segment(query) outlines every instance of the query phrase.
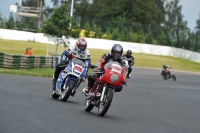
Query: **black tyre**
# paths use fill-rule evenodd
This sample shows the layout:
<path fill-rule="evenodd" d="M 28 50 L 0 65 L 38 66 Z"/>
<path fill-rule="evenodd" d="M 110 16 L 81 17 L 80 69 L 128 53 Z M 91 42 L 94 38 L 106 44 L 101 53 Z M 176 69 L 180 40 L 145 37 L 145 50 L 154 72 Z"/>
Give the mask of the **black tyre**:
<path fill-rule="evenodd" d="M 173 73 L 172 78 L 175 82 L 176 81 L 176 77 Z"/>
<path fill-rule="evenodd" d="M 107 88 L 107 89 L 104 95 L 103 101 L 99 103 L 98 111 L 98 115 L 102 117 L 106 114 L 109 108 L 113 98 L 113 89 L 111 88 Z"/>
<path fill-rule="evenodd" d="M 52 88 L 52 98 L 57 99 L 61 96 L 57 94 L 56 94 L 54 90 Z"/>
<path fill-rule="evenodd" d="M 85 111 L 88 112 L 89 112 L 93 109 L 94 105 L 91 104 L 91 100 L 87 99 L 87 98 L 86 96 L 85 105 Z"/>
<path fill-rule="evenodd" d="M 162 77 L 164 78 L 162 79 L 167 80 L 167 77 L 165 76 Z"/>
<path fill-rule="evenodd" d="M 66 102 L 70 96 L 71 93 L 73 88 L 75 87 L 75 81 L 74 80 L 70 80 L 68 83 L 68 84 L 65 90 L 62 91 L 61 100 L 62 101 Z"/>

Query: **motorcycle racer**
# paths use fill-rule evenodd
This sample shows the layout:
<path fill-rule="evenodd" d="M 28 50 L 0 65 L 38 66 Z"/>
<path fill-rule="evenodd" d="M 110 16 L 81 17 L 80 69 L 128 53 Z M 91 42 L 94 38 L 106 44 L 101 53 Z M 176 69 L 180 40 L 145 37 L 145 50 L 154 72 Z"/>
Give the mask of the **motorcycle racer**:
<path fill-rule="evenodd" d="M 170 67 L 165 64 L 163 64 L 163 68 L 161 72 L 162 75 L 165 76 L 166 76 L 166 72 L 169 68 L 170 69 L 172 68 Z"/>
<path fill-rule="evenodd" d="M 102 71 L 100 72 L 104 71 L 103 68 L 104 70 L 104 66 L 107 62 L 112 61 L 116 61 L 120 63 L 122 67 L 125 67 L 125 62 L 123 58 L 122 59 L 123 47 L 119 44 L 114 44 L 111 50 L 111 53 L 107 53 L 103 54 L 103 56 L 101 58 L 97 67 L 94 71 Z M 96 77 L 98 76 L 100 76 L 95 73 L 90 73 L 92 74 L 88 75 L 88 86 L 83 89 L 83 93 L 86 94 L 87 94 L 92 87 L 93 87 L 95 80 Z M 122 90 L 122 86 L 120 88 L 116 89 L 117 91 L 115 92 L 120 92 Z M 126 82 L 124 78 L 123 84 L 126 84 Z"/>
<path fill-rule="evenodd" d="M 130 76 L 129 76 L 132 71 L 132 67 L 134 64 L 134 57 L 132 55 L 132 51 L 130 50 L 128 50 L 127 53 L 122 56 L 124 59 L 128 61 L 128 66 L 129 64 L 128 68 L 128 72 L 126 76 L 128 77 L 126 78 L 130 78 Z"/>
<path fill-rule="evenodd" d="M 76 45 L 70 47 L 63 51 L 63 52 L 60 57 L 60 62 L 61 63 L 57 64 L 56 69 L 54 73 L 54 78 L 52 82 L 53 84 L 53 86 L 54 90 L 56 86 L 56 82 L 58 78 L 59 74 L 63 69 L 64 71 L 64 69 L 71 59 L 75 57 L 74 56 L 81 58 L 90 58 L 90 53 L 88 49 L 87 48 L 87 42 L 85 38 L 82 37 L 77 40 Z M 87 65 L 89 69 L 91 62 L 91 58 L 88 64 Z"/>

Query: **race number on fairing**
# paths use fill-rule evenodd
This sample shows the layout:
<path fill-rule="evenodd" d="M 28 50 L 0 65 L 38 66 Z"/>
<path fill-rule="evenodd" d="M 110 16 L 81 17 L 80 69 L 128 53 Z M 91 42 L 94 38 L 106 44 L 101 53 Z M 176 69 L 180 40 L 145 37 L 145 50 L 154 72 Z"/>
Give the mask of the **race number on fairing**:
<path fill-rule="evenodd" d="M 121 69 L 120 65 L 114 64 L 112 64 L 112 70 L 110 70 L 118 73 L 121 73 L 122 69 Z"/>
<path fill-rule="evenodd" d="M 74 67 L 74 71 L 79 72 L 79 73 L 82 72 L 82 67 L 78 66 L 80 65 L 75 65 Z"/>

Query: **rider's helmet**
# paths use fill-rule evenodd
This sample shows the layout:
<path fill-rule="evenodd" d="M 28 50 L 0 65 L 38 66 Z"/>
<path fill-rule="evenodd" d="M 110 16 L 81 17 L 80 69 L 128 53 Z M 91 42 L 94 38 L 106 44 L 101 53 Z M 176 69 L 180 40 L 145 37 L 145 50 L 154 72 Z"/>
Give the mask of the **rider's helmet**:
<path fill-rule="evenodd" d="M 76 49 L 80 52 L 84 52 L 87 47 L 87 42 L 85 38 L 81 37 L 81 39 L 80 37 L 76 43 Z"/>
<path fill-rule="evenodd" d="M 166 64 L 163 64 L 163 68 L 166 69 L 167 68 Z"/>
<path fill-rule="evenodd" d="M 127 56 L 130 57 L 131 57 L 132 53 L 132 51 L 130 50 L 127 51 Z"/>
<path fill-rule="evenodd" d="M 114 44 L 111 50 L 111 54 L 114 58 L 115 60 L 120 59 L 123 53 L 123 47 L 119 44 Z"/>

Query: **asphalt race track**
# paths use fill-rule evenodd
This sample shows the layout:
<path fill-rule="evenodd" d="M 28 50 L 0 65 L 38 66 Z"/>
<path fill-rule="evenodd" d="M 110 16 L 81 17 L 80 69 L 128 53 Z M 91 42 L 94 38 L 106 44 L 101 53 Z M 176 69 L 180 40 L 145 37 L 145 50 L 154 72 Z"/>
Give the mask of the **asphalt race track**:
<path fill-rule="evenodd" d="M 139 68 L 134 68 L 132 74 L 133 74 L 132 78 L 127 80 L 127 86 L 119 93 L 115 93 L 112 105 L 104 117 L 99 117 L 97 114 L 97 108 L 95 108 L 89 113 L 84 111 L 84 107 L 85 97 L 82 92 L 83 87 L 85 87 L 87 82 L 81 84 L 75 96 L 76 97 L 70 97 L 68 101 L 64 102 L 57 100 L 51 98 L 51 91 L 52 87 L 50 78 L 43 78 L 26 76 L 4 75 L 0 75 L 0 133 L 200 133 L 200 74 L 180 72 L 176 71 L 177 81 L 171 79 L 164 81 L 160 75 L 159 70 Z"/>

